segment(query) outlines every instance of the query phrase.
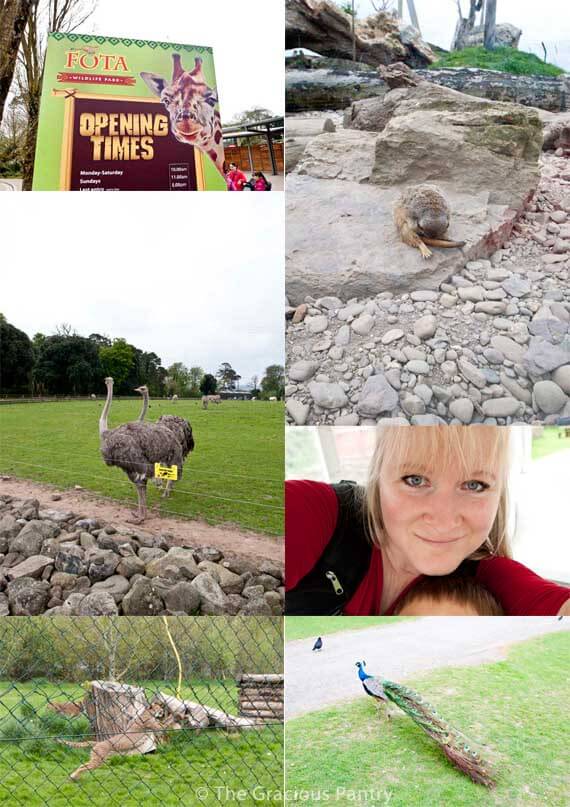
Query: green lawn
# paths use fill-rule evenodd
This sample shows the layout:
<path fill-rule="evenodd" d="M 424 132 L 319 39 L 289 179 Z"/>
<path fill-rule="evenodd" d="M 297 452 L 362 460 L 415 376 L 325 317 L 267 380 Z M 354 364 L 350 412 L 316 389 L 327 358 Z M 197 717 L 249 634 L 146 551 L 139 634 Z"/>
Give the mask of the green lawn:
<path fill-rule="evenodd" d="M 286 617 L 285 622 L 285 633 L 286 641 L 289 641 L 327 635 L 347 630 L 364 629 L 380 625 L 389 625 L 410 618 L 406 617 L 362 617 L 330 616 L 326 617 L 316 616 L 308 617 Z"/>
<path fill-rule="evenodd" d="M 532 459 L 535 460 L 561 450 L 570 449 L 570 437 L 565 437 L 563 428 L 553 427 L 544 428 L 541 436 L 533 439 L 532 444 Z"/>
<path fill-rule="evenodd" d="M 45 710 L 47 701 L 79 698 L 84 694 L 80 686 L 33 681 L 14 685 L 0 681 L 0 804 L 31 807 L 59 807 L 96 805 L 100 807 L 138 807 L 142 804 L 155 805 L 217 805 L 224 802 L 217 795 L 225 789 L 276 792 L 282 790 L 283 750 L 281 726 L 231 733 L 220 730 L 173 733 L 169 742 L 150 755 L 114 758 L 93 772 L 86 773 L 76 784 L 68 779 L 69 773 L 88 759 L 89 749 L 70 749 L 48 738 L 48 734 L 69 733 L 83 718 L 62 719 Z M 234 682 L 197 681 L 183 687 L 181 695 L 237 714 L 237 694 Z M 22 710 L 28 717 L 23 723 L 37 732 L 38 724 L 30 721 L 29 716 L 34 711 L 46 720 L 38 725 L 45 739 L 14 742 L 14 729 L 5 730 L 6 721 L 15 722 L 7 713 L 11 712 L 22 720 Z M 159 690 L 173 694 L 173 682 L 144 682 L 147 694 Z M 80 722 L 78 728 L 84 730 L 85 724 Z"/>
<path fill-rule="evenodd" d="M 478 743 L 495 768 L 498 779 L 497 789 L 490 791 L 472 782 L 450 765 L 435 744 L 406 716 L 391 705 L 392 720 L 378 717 L 375 702 L 363 693 L 356 701 L 289 721 L 286 725 L 286 785 L 288 790 L 329 792 L 329 803 L 353 805 L 355 801 L 349 791 L 375 791 L 375 796 L 366 803 L 394 807 L 438 807 L 450 805 L 476 807 L 480 805 L 565 807 L 568 803 L 569 765 L 567 728 L 568 672 L 570 665 L 570 645 L 568 633 L 548 635 L 513 647 L 505 661 L 476 667 L 448 668 L 406 682 L 433 704 L 440 714 Z"/>
<path fill-rule="evenodd" d="M 534 54 L 524 52 L 508 47 L 497 48 L 492 51 L 487 51 L 482 46 L 466 48 L 462 50 L 449 52 L 430 65 L 431 69 L 451 67 L 473 67 L 492 70 L 519 75 L 539 75 L 556 76 L 565 73 L 562 69 L 554 65 L 544 62 Z"/>
<path fill-rule="evenodd" d="M 283 535 L 284 411 L 281 402 L 224 402 L 204 410 L 199 401 L 152 401 L 148 419 L 155 420 L 162 414 L 173 413 L 187 418 L 192 425 L 196 446 L 186 461 L 182 479 L 176 484 L 169 500 L 162 501 L 154 485 L 147 486 L 149 507 L 160 502 L 161 512 L 193 518 L 201 518 L 213 524 L 231 523 L 260 532 Z M 135 488 L 120 469 L 106 466 L 99 453 L 98 421 L 103 400 L 36 404 L 0 405 L 0 472 L 68 488 L 79 485 L 95 493 L 136 504 Z M 137 418 L 140 408 L 140 400 L 114 400 L 109 424 L 111 428 Z"/>

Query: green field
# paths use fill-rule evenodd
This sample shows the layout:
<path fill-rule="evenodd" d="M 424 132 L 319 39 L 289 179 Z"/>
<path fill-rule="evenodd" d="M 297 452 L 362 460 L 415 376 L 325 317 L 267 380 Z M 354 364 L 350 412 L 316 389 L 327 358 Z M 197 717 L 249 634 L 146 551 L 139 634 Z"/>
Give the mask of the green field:
<path fill-rule="evenodd" d="M 341 631 L 363 629 L 381 625 L 391 625 L 402 620 L 409 620 L 409 617 L 386 617 L 330 616 L 326 617 L 318 616 L 311 616 L 307 617 L 286 617 L 285 622 L 285 631 L 286 641 L 296 640 L 333 634 Z"/>
<path fill-rule="evenodd" d="M 495 769 L 498 781 L 496 789 L 489 791 L 471 781 L 449 764 L 437 746 L 405 715 L 391 705 L 392 720 L 378 716 L 375 702 L 364 693 L 358 700 L 288 721 L 286 725 L 286 789 L 330 793 L 329 803 L 351 805 L 356 802 L 349 792 L 375 792 L 366 803 L 392 807 L 438 807 L 442 805 L 522 807 L 563 807 L 568 804 L 569 766 L 567 734 L 568 672 L 570 661 L 570 644 L 567 633 L 559 633 L 526 642 L 511 649 L 506 660 L 476 667 L 448 668 L 406 681 L 437 709 L 439 713 L 479 744 Z"/>
<path fill-rule="evenodd" d="M 508 47 L 499 47 L 489 51 L 482 47 L 472 47 L 447 53 L 430 65 L 430 69 L 468 67 L 493 70 L 518 75 L 536 75 L 557 76 L 563 74 L 564 70 L 554 65 L 545 62 L 534 54 L 521 51 Z"/>
<path fill-rule="evenodd" d="M 173 732 L 168 743 L 160 745 L 155 753 L 143 756 L 115 757 L 95 771 L 86 773 L 77 783 L 68 779 L 69 774 L 88 759 L 89 749 L 71 749 L 58 743 L 48 735 L 71 734 L 74 724 L 83 731 L 82 718 L 65 719 L 45 710 L 47 702 L 70 700 L 84 696 L 83 688 L 69 684 L 53 684 L 41 681 L 14 684 L 0 681 L 0 804 L 31 807 L 69 807 L 137 807 L 142 804 L 171 806 L 180 805 L 218 805 L 224 800 L 217 798 L 216 789 L 277 791 L 282 789 L 283 750 L 281 726 L 231 733 L 221 730 Z M 181 696 L 237 714 L 237 694 L 234 682 L 194 681 L 183 687 Z M 173 682 L 144 682 L 148 696 L 158 690 L 173 694 Z M 16 738 L 40 730 L 42 739 L 22 741 Z"/>
<path fill-rule="evenodd" d="M 544 428 L 540 437 L 535 437 L 532 441 L 532 459 L 535 460 L 544 457 L 561 450 L 570 449 L 570 437 L 565 437 L 565 429 L 558 427 Z"/>
<path fill-rule="evenodd" d="M 181 400 L 175 403 L 152 400 L 147 420 L 156 420 L 163 414 L 175 414 L 187 418 L 192 425 L 196 447 L 186 460 L 182 479 L 176 483 L 169 499 L 163 501 L 154 485 L 148 485 L 148 507 L 159 504 L 161 513 L 203 519 L 212 524 L 235 524 L 247 529 L 277 535 L 283 535 L 284 411 L 281 402 L 241 402 L 227 401 L 204 410 L 198 400 Z M 105 466 L 99 451 L 98 422 L 103 404 L 103 399 L 95 401 L 74 401 L 53 403 L 0 405 L 0 472 L 66 488 L 77 485 L 101 495 L 136 505 L 136 490 L 121 469 Z M 110 428 L 137 418 L 141 405 L 139 399 L 114 400 L 109 423 Z"/>

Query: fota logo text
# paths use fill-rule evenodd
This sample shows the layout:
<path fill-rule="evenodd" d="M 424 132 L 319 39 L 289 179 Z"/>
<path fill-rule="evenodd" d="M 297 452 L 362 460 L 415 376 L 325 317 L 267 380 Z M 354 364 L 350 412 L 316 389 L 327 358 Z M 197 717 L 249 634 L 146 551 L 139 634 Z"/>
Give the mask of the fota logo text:
<path fill-rule="evenodd" d="M 82 51 L 76 50 L 71 50 L 66 53 L 66 69 L 80 68 L 87 71 L 96 70 L 101 70 L 109 72 L 130 72 L 125 57 L 109 54 L 97 54 L 91 49 Z"/>

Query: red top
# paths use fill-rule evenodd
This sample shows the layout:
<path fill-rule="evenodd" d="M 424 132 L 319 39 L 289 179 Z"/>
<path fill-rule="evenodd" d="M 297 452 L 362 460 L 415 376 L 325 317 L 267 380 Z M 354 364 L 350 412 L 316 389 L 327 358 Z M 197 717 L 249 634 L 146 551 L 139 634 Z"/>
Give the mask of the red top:
<path fill-rule="evenodd" d="M 328 484 L 306 480 L 291 480 L 286 483 L 286 589 L 291 590 L 311 570 L 322 554 L 333 534 L 338 517 L 338 501 L 334 489 Z M 570 597 L 570 590 L 542 578 L 521 564 L 508 558 L 498 557 L 479 561 L 475 579 L 483 585 L 498 599 L 507 616 L 537 616 L 556 615 L 562 606 Z M 382 555 L 380 548 L 374 547 L 369 569 L 344 611 L 345 615 L 380 615 L 383 576 Z M 386 614 L 391 615 L 399 599 L 417 581 L 412 581 L 391 605 Z"/>
<path fill-rule="evenodd" d="M 244 173 L 238 169 L 236 169 L 228 172 L 227 176 L 230 180 L 233 185 L 233 189 L 237 191 L 242 191 L 244 184 L 248 181 Z"/>

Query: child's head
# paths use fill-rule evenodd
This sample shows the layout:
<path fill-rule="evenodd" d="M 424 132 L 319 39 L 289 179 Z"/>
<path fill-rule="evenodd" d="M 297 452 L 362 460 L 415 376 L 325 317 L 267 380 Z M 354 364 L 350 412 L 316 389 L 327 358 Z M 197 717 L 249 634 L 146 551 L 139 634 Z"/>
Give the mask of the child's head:
<path fill-rule="evenodd" d="M 394 610 L 394 615 L 421 616 L 500 616 L 505 614 L 500 604 L 488 590 L 471 577 L 450 576 L 448 577 L 425 577 L 408 590 L 404 596 L 400 598 Z"/>

